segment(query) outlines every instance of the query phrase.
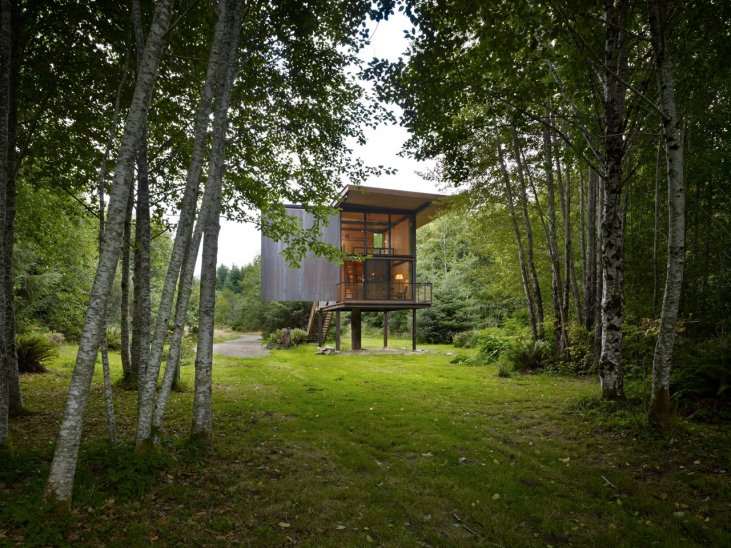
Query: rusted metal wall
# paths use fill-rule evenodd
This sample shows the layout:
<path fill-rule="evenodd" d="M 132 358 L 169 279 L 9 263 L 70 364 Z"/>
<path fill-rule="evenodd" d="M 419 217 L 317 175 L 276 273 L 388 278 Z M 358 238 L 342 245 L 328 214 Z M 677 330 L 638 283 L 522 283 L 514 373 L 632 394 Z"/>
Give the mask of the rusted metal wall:
<path fill-rule="evenodd" d="M 285 301 L 331 301 L 336 299 L 337 284 L 340 280 L 340 266 L 321 257 L 315 257 L 310 254 L 305 258 L 299 269 L 288 266 L 281 252 L 285 247 L 284 243 L 274 241 L 262 234 L 261 259 L 262 276 L 261 295 L 262 300 Z M 340 245 L 340 224 L 339 213 L 330 218 L 329 226 L 323 228 L 322 241 L 338 246 Z M 313 215 L 300 208 L 287 208 L 287 213 L 300 219 L 304 228 L 310 228 L 313 224 Z"/>

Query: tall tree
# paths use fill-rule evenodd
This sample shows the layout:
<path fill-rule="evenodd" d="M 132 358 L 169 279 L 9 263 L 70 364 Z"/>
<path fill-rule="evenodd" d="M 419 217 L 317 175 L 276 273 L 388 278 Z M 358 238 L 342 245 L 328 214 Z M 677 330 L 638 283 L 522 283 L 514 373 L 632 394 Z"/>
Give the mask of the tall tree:
<path fill-rule="evenodd" d="M 668 428 L 670 415 L 670 377 L 676 326 L 683 282 L 685 251 L 685 190 L 683 162 L 684 158 L 684 144 L 678 128 L 678 116 L 676 110 L 672 66 L 666 43 L 664 21 L 660 0 L 648 0 L 649 22 L 657 76 L 659 101 L 662 113 L 663 137 L 665 142 L 668 195 L 668 247 L 665 288 L 660 319 L 660 328 L 653 361 L 652 393 L 648 414 L 650 424 L 663 430 Z"/>
<path fill-rule="evenodd" d="M 222 197 L 222 183 L 225 172 L 227 134 L 229 123 L 228 113 L 234 81 L 237 73 L 237 51 L 241 33 L 243 6 L 239 0 L 229 0 L 227 15 L 230 21 L 224 59 L 222 77 L 219 81 L 215 101 L 210 166 L 202 210 L 203 220 L 203 244 L 199 314 L 199 330 L 195 366 L 194 404 L 191 436 L 204 439 L 210 439 L 212 432 L 212 368 L 213 334 L 215 310 L 216 269 Z"/>
<path fill-rule="evenodd" d="M 10 0 L 0 0 L 0 7 L 0 220 L 3 233 L 0 239 L 0 250 L 4 256 L 5 234 L 6 196 L 8 185 L 10 167 L 8 163 L 8 134 L 10 78 L 11 34 Z M 2 335 L 0 343 L 0 447 L 4 447 L 8 442 L 9 384 L 8 360 L 6 358 L 7 350 L 5 342 L 5 336 L 7 319 L 6 314 L 6 301 L 9 297 L 6 293 L 5 285 L 6 267 L 3 260 L 0 264 L 1 271 L 0 286 L 0 334 Z"/>
<path fill-rule="evenodd" d="M 91 292 L 65 410 L 46 489 L 47 497 L 67 502 L 71 498 L 83 422 L 87 404 L 95 360 L 103 329 L 103 319 L 120 252 L 125 212 L 132 179 L 135 159 L 144 128 L 159 64 L 163 52 L 166 34 L 170 24 L 172 0 L 159 0 L 156 5 L 125 126 L 124 134 L 119 149 L 109 204 L 106 229 L 95 280 Z"/>

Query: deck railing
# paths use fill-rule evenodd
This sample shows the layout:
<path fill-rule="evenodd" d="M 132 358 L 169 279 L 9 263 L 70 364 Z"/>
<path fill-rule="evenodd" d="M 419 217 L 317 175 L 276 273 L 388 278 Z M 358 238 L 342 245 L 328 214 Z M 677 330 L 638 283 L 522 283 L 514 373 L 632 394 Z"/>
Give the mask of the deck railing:
<path fill-rule="evenodd" d="M 342 302 L 355 301 L 390 301 L 421 304 L 430 304 L 432 300 L 432 283 L 380 282 L 342 282 L 337 285 L 338 300 Z"/>

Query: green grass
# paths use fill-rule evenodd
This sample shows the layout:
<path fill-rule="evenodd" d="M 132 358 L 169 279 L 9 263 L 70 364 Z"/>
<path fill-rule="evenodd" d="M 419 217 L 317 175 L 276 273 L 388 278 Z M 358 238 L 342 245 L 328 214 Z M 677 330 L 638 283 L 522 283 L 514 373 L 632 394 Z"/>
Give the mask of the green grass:
<path fill-rule="evenodd" d="M 641 427 L 642 417 L 632 403 L 614 406 L 596 401 L 596 381 L 546 375 L 497 377 L 497 367 L 474 367 L 449 364 L 451 347 L 427 347 L 426 353 L 315 356 L 312 344 L 257 359 L 215 358 L 214 441 L 208 448 L 184 442 L 190 425 L 192 393 L 172 393 L 166 441 L 160 454 L 149 461 L 133 454 L 126 445 L 113 450 L 107 448 L 100 373 L 95 376 L 72 510 L 60 512 L 39 502 L 63 408 L 75 348 L 66 345 L 48 374 L 22 377 L 26 406 L 34 412 L 13 422 L 14 452 L 0 457 L 0 540 L 28 544 L 99 543 L 135 546 L 158 540 L 169 544 L 351 546 L 533 546 L 537 545 L 672 546 L 731 545 L 730 439 L 725 428 L 679 423 L 670 439 L 654 439 Z M 135 393 L 115 392 L 121 439 L 132 439 L 135 419 Z M 185 367 L 182 380 L 193 387 L 192 367 Z M 364 339 L 365 348 L 379 348 L 381 339 Z M 118 355 L 112 356 L 115 377 L 120 375 Z M 408 341 L 391 341 L 391 348 L 409 347 Z"/>

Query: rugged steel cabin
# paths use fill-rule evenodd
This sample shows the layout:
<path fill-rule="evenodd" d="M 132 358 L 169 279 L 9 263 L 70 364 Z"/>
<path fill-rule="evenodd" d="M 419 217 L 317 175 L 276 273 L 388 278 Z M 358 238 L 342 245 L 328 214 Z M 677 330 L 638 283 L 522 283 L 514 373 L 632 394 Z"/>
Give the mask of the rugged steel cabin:
<path fill-rule="evenodd" d="M 340 350 L 340 311 L 350 311 L 352 350 L 361 349 L 361 312 L 384 312 L 384 348 L 388 343 L 388 312 L 399 310 L 412 310 L 412 348 L 416 349 L 416 310 L 432 305 L 432 287 L 430 283 L 417 283 L 416 246 L 416 229 L 431 221 L 438 214 L 440 195 L 350 185 L 345 190 L 336 206 L 341 212 L 333 216 L 322 234 L 323 241 L 340 247 L 346 257 L 341 266 L 316 256 L 306 258 L 300 268 L 289 268 L 281 254 L 283 244 L 262 236 L 262 299 L 280 301 L 313 301 L 308 328 L 312 340 L 322 343 L 334 316 L 336 348 Z M 287 207 L 288 214 L 301 218 L 303 227 L 312 227 L 312 216 L 297 206 Z"/>

